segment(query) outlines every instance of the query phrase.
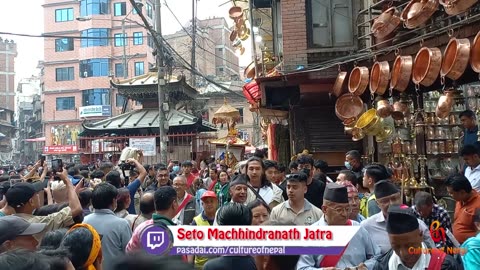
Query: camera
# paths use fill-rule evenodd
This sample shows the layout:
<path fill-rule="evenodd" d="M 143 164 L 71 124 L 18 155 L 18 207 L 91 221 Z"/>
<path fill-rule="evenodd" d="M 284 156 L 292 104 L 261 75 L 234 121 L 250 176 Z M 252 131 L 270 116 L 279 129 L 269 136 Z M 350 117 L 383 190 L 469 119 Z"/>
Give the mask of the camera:
<path fill-rule="evenodd" d="M 118 164 L 119 168 L 123 170 L 124 171 L 129 170 L 133 170 L 135 167 L 135 165 L 130 164 L 125 161 L 131 158 L 137 160 L 139 159 L 140 153 L 139 155 L 140 150 L 136 148 L 128 147 L 127 147 L 123 149 L 120 158 L 120 163 Z"/>

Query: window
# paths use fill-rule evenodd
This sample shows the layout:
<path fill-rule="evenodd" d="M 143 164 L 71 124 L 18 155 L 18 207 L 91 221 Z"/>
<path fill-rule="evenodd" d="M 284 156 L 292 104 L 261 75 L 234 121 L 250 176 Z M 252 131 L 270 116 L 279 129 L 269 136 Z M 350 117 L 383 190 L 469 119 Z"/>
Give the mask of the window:
<path fill-rule="evenodd" d="M 309 47 L 325 48 L 338 47 L 346 47 L 354 45 L 353 21 L 352 0 L 307 0 L 307 23 L 308 43 Z"/>
<path fill-rule="evenodd" d="M 153 18 L 153 9 L 151 5 L 147 3 L 146 6 L 147 15 L 149 18 Z"/>
<path fill-rule="evenodd" d="M 82 106 L 101 105 L 110 105 L 110 96 L 109 89 L 108 89 L 96 88 L 98 89 L 93 89 L 83 90 L 82 93 Z"/>
<path fill-rule="evenodd" d="M 121 33 L 114 35 L 114 45 L 117 47 L 121 46 L 128 45 L 128 41 L 126 33 L 125 36 Z"/>
<path fill-rule="evenodd" d="M 103 14 L 109 14 L 109 0 L 81 0 L 80 7 L 80 12 L 82 17 L 87 16 Z"/>
<path fill-rule="evenodd" d="M 55 52 L 73 51 L 74 49 L 74 42 L 73 38 L 62 38 L 60 39 L 55 39 Z"/>
<path fill-rule="evenodd" d="M 142 45 L 143 43 L 143 33 L 141 32 L 134 32 L 133 35 L 133 45 Z"/>
<path fill-rule="evenodd" d="M 82 38 L 83 37 L 87 37 L 86 39 L 82 39 L 81 42 L 81 47 L 105 46 L 109 46 L 109 33 L 110 33 L 109 29 L 105 28 L 93 28 L 85 30 L 84 29 L 81 33 Z"/>
<path fill-rule="evenodd" d="M 56 109 L 57 111 L 70 110 L 74 110 L 75 106 L 75 97 L 60 97 L 56 98 Z"/>
<path fill-rule="evenodd" d="M 80 77 L 86 78 L 87 77 L 94 77 L 109 76 L 109 59 L 99 58 L 97 59 L 92 59 L 84 60 L 80 61 Z"/>
<path fill-rule="evenodd" d="M 218 51 L 221 52 L 223 51 L 223 48 L 217 48 Z"/>
<path fill-rule="evenodd" d="M 122 63 L 118 63 L 116 64 L 115 65 L 115 77 L 124 77 L 124 72 L 123 65 Z"/>
<path fill-rule="evenodd" d="M 126 3 L 124 2 L 120 2 L 118 3 L 114 3 L 114 16 L 122 16 L 126 15 Z"/>
<path fill-rule="evenodd" d="M 74 67 L 67 67 L 63 68 L 56 68 L 56 81 L 70 81 L 74 80 Z"/>
<path fill-rule="evenodd" d="M 124 96 L 120 94 L 116 94 L 116 107 L 123 107 L 126 100 L 127 100 Z"/>
<path fill-rule="evenodd" d="M 135 76 L 143 75 L 144 73 L 144 62 L 137 62 L 133 63 L 135 64 Z"/>
<path fill-rule="evenodd" d="M 243 124 L 244 119 L 243 119 L 244 117 L 243 108 L 237 108 L 238 112 L 239 110 L 240 116 L 240 117 L 237 123 L 239 124 Z"/>
<path fill-rule="evenodd" d="M 58 22 L 73 21 L 74 18 L 73 13 L 73 8 L 67 8 L 65 9 L 59 9 L 55 10 L 55 21 Z"/>

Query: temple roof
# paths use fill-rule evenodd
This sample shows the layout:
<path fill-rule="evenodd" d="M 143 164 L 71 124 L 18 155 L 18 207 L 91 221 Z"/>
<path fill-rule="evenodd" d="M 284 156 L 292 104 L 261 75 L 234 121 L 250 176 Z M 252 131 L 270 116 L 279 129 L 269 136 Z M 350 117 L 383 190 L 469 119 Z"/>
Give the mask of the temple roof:
<path fill-rule="evenodd" d="M 158 117 L 159 113 L 158 109 L 152 108 L 146 108 L 144 109 L 136 110 L 90 124 L 82 124 L 85 130 L 81 135 L 92 133 L 92 131 L 100 131 L 102 132 L 116 130 L 121 130 L 123 131 L 133 129 L 154 129 L 158 132 L 159 121 Z M 216 131 L 215 126 L 205 120 L 201 120 L 193 115 L 175 110 L 170 110 L 166 117 L 168 121 L 169 131 L 173 128 L 177 127 L 191 129 L 191 131 L 205 132 L 206 131 Z"/>
<path fill-rule="evenodd" d="M 131 99 L 141 101 L 147 99 L 154 99 L 158 98 L 158 75 L 156 71 L 149 71 L 148 73 L 138 76 L 123 80 L 118 78 L 110 81 L 112 87 L 117 88 L 120 94 Z M 184 76 L 179 76 L 166 81 L 165 92 L 171 100 L 184 100 L 189 99 L 191 100 L 197 98 L 198 92 L 187 83 Z"/>

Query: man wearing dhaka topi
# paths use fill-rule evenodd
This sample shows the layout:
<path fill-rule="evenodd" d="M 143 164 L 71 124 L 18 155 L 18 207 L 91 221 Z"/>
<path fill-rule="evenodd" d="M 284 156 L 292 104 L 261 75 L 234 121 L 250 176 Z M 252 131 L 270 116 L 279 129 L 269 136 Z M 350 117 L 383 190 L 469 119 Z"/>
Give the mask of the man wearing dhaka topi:
<path fill-rule="evenodd" d="M 356 269 L 360 270 L 373 269 L 377 257 L 380 257 L 380 249 L 372 241 L 367 231 L 363 228 L 359 228 L 357 233 L 353 237 L 342 253 L 335 255 L 302 255 L 299 260 L 296 267 L 297 270 L 308 270 L 321 269 L 325 270 Z M 319 221 L 311 226 L 359 226 L 358 222 L 349 219 L 351 210 L 348 199 L 347 187 L 334 183 L 328 183 L 325 190 L 322 211 L 324 214 Z"/>

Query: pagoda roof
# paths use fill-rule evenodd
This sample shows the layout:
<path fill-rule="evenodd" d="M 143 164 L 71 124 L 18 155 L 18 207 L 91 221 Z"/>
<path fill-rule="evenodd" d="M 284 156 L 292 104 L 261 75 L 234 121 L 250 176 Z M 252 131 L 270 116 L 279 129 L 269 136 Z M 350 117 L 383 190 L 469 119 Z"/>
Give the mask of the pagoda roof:
<path fill-rule="evenodd" d="M 120 94 L 131 99 L 140 101 L 148 99 L 158 99 L 158 76 L 157 71 L 150 70 L 148 73 L 123 80 L 118 78 L 110 81 L 112 87 L 117 88 L 119 93 Z M 175 78 L 171 78 L 165 82 L 165 92 L 171 100 L 192 100 L 196 98 L 198 94 L 196 90 L 186 82 L 185 76 L 178 76 Z"/>
<path fill-rule="evenodd" d="M 159 111 L 155 108 L 145 108 L 143 109 L 136 110 L 90 124 L 82 123 L 84 130 L 80 135 L 83 136 L 104 133 L 108 131 L 114 131 L 118 134 L 123 133 L 132 133 L 131 131 L 136 129 L 139 130 L 146 129 L 158 134 L 159 120 Z M 202 120 L 193 115 L 175 110 L 170 110 L 166 116 L 168 121 L 169 133 L 175 130 L 183 129 L 183 131 L 198 132 L 216 131 L 216 127 L 207 121 Z"/>

